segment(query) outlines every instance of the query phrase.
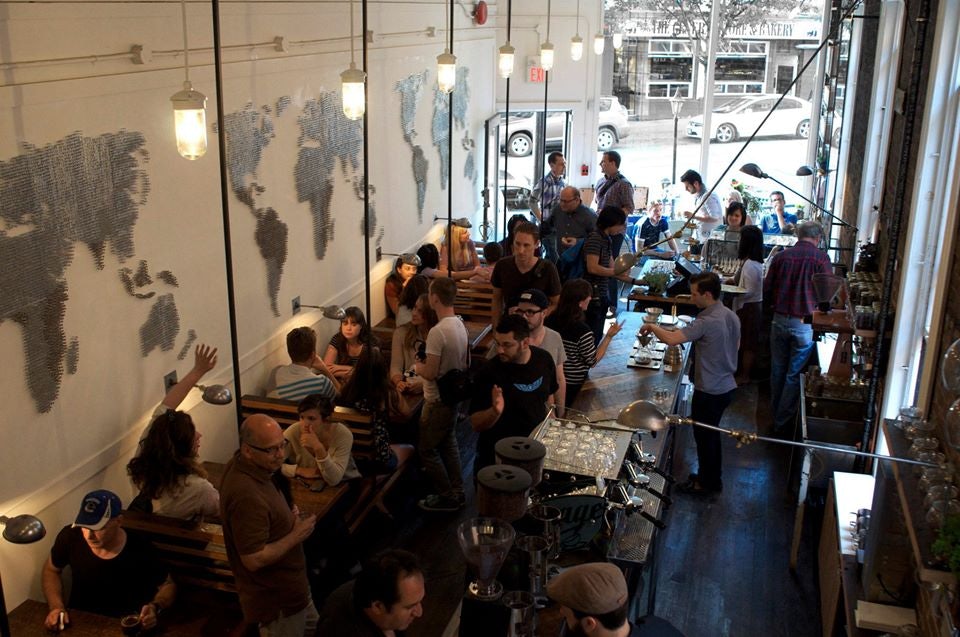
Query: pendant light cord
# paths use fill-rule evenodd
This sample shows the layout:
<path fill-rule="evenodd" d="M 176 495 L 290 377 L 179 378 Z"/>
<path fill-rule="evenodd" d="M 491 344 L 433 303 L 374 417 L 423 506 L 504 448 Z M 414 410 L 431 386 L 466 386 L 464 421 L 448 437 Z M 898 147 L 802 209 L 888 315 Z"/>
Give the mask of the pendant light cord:
<path fill-rule="evenodd" d="M 349 5 L 349 15 L 350 37 L 351 61 L 351 68 L 355 67 L 354 38 L 353 9 L 353 0 L 350 0 Z"/>
<path fill-rule="evenodd" d="M 181 0 L 182 35 L 183 37 L 184 61 L 185 81 L 189 84 L 189 53 L 187 27 L 186 6 L 186 0 Z"/>
<path fill-rule="evenodd" d="M 579 29 L 580 7 L 580 0 L 577 0 L 576 19 L 576 26 L 575 30 L 576 32 L 576 36 L 579 37 Z"/>
<path fill-rule="evenodd" d="M 551 11 L 551 0 L 547 0 L 548 2 L 547 24 L 546 37 L 546 42 L 550 42 L 550 33 Z"/>

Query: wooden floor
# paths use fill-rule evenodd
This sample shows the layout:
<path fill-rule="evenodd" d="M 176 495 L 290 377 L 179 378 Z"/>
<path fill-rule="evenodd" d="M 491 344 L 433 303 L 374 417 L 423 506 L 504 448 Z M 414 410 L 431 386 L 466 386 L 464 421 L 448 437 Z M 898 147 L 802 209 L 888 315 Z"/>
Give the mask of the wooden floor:
<path fill-rule="evenodd" d="M 677 494 L 666 519 L 668 527 L 660 537 L 654 613 L 674 624 L 686 637 L 815 637 L 820 634 L 814 539 L 819 536 L 820 511 L 808 506 L 797 572 L 793 574 L 788 568 L 795 502 L 793 494 L 787 490 L 789 448 L 760 443 L 737 450 L 733 439 L 724 440 L 724 492 L 710 500 Z M 410 637 L 439 637 L 456 609 L 463 590 L 465 565 L 454 535 L 457 523 L 474 511 L 471 485 L 467 509 L 459 514 L 422 514 L 412 502 L 423 487 L 413 482 L 396 504 L 396 521 L 372 520 L 362 536 L 365 547 L 371 550 L 392 545 L 410 549 L 420 556 L 425 567 L 427 591 L 423 615 L 409 630 Z M 759 386 L 742 387 L 725 415 L 723 426 L 755 430 Z M 685 479 L 696 454 L 691 431 L 678 431 L 674 473 L 678 479 Z M 759 401 L 760 419 L 765 419 L 765 399 Z"/>

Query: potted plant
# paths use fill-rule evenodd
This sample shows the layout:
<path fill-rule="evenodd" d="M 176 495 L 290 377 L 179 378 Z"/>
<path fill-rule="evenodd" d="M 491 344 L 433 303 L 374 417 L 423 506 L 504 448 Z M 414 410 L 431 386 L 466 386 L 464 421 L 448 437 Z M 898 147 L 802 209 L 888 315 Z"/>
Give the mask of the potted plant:
<path fill-rule="evenodd" d="M 665 293 L 667 285 L 671 277 L 667 272 L 651 272 L 644 275 L 642 281 L 647 287 L 648 295 L 655 296 L 663 295 Z"/>
<path fill-rule="evenodd" d="M 939 531 L 936 539 L 931 547 L 933 555 L 946 566 L 956 575 L 960 576 L 960 516 L 953 515 L 947 517 Z"/>

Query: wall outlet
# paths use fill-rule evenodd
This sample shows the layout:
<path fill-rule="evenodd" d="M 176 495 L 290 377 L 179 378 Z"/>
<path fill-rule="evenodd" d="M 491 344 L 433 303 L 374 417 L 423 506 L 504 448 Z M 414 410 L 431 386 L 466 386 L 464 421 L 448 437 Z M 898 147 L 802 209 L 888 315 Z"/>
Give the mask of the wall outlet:
<path fill-rule="evenodd" d="M 165 394 L 171 390 L 178 382 L 178 375 L 176 370 L 173 370 L 163 377 Z"/>
<path fill-rule="evenodd" d="M 377 245 L 376 250 L 376 261 L 378 262 L 382 260 L 382 247 Z"/>
<path fill-rule="evenodd" d="M 292 314 L 295 315 L 299 313 L 301 309 L 301 304 L 299 296 L 293 298 L 291 304 L 292 310 Z"/>

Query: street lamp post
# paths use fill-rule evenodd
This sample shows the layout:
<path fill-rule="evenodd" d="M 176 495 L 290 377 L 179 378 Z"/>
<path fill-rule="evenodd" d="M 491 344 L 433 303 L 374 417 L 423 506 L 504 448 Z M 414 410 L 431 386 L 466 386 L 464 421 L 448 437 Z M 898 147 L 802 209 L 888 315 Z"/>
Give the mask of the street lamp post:
<path fill-rule="evenodd" d="M 676 183 L 678 135 L 678 120 L 684 101 L 680 95 L 680 90 L 678 86 L 674 95 L 670 100 L 673 115 L 674 127 L 673 150 L 672 173 L 672 183 Z"/>

